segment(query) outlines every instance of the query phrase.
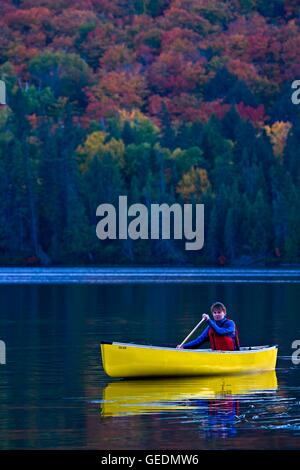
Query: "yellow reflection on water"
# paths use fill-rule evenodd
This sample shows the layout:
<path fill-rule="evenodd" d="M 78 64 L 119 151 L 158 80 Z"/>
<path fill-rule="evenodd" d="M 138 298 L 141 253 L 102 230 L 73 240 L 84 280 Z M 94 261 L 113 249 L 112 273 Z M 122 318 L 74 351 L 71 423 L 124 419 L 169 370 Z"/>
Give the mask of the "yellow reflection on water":
<path fill-rule="evenodd" d="M 218 376 L 202 377 L 135 380 L 119 381 L 110 383 L 104 388 L 101 406 L 101 416 L 116 416 L 133 415 L 163 411 L 177 411 L 197 408 L 197 404 L 196 400 L 213 400 L 224 399 L 227 397 L 238 398 L 239 395 L 251 395 L 263 392 L 273 392 L 277 390 L 277 379 L 275 370 L 260 373 L 229 376 Z"/>

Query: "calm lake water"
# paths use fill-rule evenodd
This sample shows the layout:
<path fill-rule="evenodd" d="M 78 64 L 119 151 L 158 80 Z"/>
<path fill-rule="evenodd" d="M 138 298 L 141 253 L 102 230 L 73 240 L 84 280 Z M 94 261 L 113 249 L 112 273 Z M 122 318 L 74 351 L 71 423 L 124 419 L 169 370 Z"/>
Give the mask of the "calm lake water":
<path fill-rule="evenodd" d="M 300 340 L 299 301 L 299 275 L 278 275 L 271 279 L 260 274 L 256 282 L 244 272 L 240 283 L 237 276 L 216 278 L 207 276 L 193 284 L 184 281 L 175 283 L 151 283 L 151 275 L 145 283 L 130 283 L 100 284 L 94 278 L 84 284 L 61 285 L 52 283 L 44 276 L 45 285 L 39 284 L 38 276 L 25 280 L 28 284 L 0 285 L 1 312 L 0 321 L 0 339 L 6 342 L 7 365 L 0 365 L 0 449 L 56 449 L 60 448 L 117 449 L 300 449 L 300 365 L 293 365 L 291 344 L 296 339 Z M 259 374 L 237 377 L 195 378 L 130 381 L 109 379 L 103 372 L 99 350 L 100 341 L 117 341 L 168 346 L 177 345 L 194 326 L 215 299 L 227 304 L 229 316 L 237 322 L 242 345 L 279 344 L 279 355 L 276 373 Z M 0 281 L 9 275 L 6 269 Z M 18 282 L 14 276 L 8 282 Z"/>

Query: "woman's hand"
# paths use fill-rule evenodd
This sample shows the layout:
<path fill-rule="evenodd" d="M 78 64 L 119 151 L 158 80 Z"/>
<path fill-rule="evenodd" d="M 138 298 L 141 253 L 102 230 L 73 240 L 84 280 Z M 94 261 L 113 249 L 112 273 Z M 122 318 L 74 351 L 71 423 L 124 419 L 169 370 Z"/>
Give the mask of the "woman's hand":
<path fill-rule="evenodd" d="M 206 321 L 210 318 L 209 315 L 208 315 L 204 313 L 202 316 L 202 320 Z"/>

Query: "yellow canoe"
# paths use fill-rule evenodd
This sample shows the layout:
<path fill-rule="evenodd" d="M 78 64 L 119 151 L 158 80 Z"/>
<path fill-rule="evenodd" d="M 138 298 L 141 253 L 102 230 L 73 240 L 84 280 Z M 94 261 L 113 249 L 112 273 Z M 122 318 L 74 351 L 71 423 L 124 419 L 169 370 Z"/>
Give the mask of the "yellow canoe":
<path fill-rule="evenodd" d="M 247 347 L 243 348 L 239 351 L 216 351 L 200 349 L 198 350 L 180 349 L 113 342 L 114 343 L 102 342 L 101 347 L 102 360 L 104 371 L 111 377 L 156 377 L 179 376 L 200 376 L 230 374 L 251 373 L 268 370 L 274 370 L 276 365 L 277 353 L 277 346 L 265 346 Z"/>
<path fill-rule="evenodd" d="M 197 402 L 194 400 L 221 400 L 229 398 L 239 398 L 239 396 L 252 395 L 263 392 L 271 393 L 277 391 L 277 379 L 275 371 L 267 371 L 257 374 L 246 374 L 230 376 L 231 375 L 210 377 L 171 378 L 120 381 L 110 383 L 104 388 L 103 393 L 101 407 L 101 414 L 104 416 L 117 416 L 132 415 L 165 411 L 177 411 L 197 408 Z"/>

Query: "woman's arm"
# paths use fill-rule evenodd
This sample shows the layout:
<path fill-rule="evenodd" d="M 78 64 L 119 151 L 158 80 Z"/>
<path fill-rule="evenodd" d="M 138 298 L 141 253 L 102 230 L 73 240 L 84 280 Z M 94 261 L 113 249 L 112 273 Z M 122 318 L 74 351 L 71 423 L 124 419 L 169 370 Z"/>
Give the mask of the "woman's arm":
<path fill-rule="evenodd" d="M 183 345 L 183 349 L 196 349 L 209 339 L 208 333 L 209 327 L 207 327 L 199 337 L 194 340 L 187 343 Z"/>

